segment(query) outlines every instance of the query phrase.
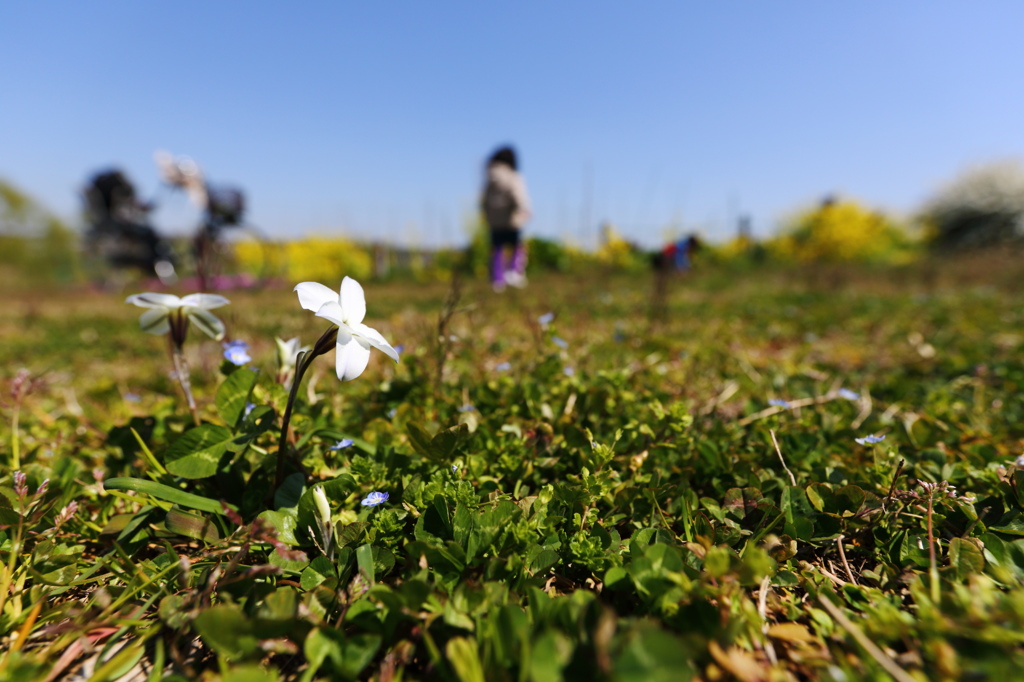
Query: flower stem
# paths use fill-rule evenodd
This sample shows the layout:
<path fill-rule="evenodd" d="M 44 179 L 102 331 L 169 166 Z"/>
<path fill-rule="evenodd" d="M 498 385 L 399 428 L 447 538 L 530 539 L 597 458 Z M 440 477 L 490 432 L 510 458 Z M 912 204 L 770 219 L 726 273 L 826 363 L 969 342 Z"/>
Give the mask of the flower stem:
<path fill-rule="evenodd" d="M 294 374 L 287 404 L 282 420 L 277 457 L 277 464 L 275 482 L 275 489 L 280 488 L 283 482 L 284 472 L 284 462 L 287 452 L 290 421 L 294 403 L 305 371 L 308 366 L 311 353 L 302 353 L 299 357 Z"/>
<path fill-rule="evenodd" d="M 191 388 L 188 364 L 180 347 L 172 344 L 172 358 L 176 376 L 186 398 L 187 404 L 195 425 L 198 426 L 202 423 L 199 418 L 195 401 Z"/>
<path fill-rule="evenodd" d="M 11 464 L 11 471 L 16 471 L 20 470 L 20 435 L 19 431 L 20 403 L 16 403 L 13 410 L 12 421 L 11 448 L 12 461 Z"/>
<path fill-rule="evenodd" d="M 930 593 L 931 599 L 937 608 L 941 598 L 939 578 L 936 553 L 936 543 L 934 538 L 933 525 L 933 491 L 929 490 L 927 513 L 927 530 L 929 546 L 929 571 Z"/>
<path fill-rule="evenodd" d="M 319 338 L 312 351 L 299 354 L 296 363 L 295 371 L 285 411 L 283 415 L 277 455 L 277 462 L 275 482 L 275 490 L 282 485 L 284 477 L 284 464 L 288 451 L 288 439 L 291 416 L 300 385 L 306 371 L 316 357 L 325 353 L 336 344 L 338 327 L 333 325 Z"/>

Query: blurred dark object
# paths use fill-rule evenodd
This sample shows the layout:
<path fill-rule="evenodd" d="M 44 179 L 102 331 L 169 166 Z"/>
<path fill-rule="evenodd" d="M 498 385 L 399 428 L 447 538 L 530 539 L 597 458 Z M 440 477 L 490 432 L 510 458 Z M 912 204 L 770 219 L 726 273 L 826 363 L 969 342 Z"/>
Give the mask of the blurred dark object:
<path fill-rule="evenodd" d="M 1018 162 L 1001 162 L 969 170 L 943 188 L 925 204 L 920 214 L 929 242 L 940 251 L 967 250 L 1011 245 L 1024 246 L 1024 168 Z"/>
<path fill-rule="evenodd" d="M 173 280 L 175 276 L 174 258 L 171 247 L 148 222 L 151 205 L 139 201 L 134 187 L 120 170 L 110 169 L 94 175 L 89 181 L 84 191 L 88 227 L 85 236 L 85 247 L 88 254 L 102 259 L 114 268 L 134 268 L 165 281 Z"/>

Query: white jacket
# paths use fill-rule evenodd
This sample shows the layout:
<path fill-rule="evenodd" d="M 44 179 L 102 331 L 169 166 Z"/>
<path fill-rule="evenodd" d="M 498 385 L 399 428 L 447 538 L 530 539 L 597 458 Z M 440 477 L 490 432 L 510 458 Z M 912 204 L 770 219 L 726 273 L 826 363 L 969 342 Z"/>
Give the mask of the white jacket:
<path fill-rule="evenodd" d="M 503 162 L 488 166 L 486 183 L 481 201 L 481 207 L 491 230 L 507 228 L 521 229 L 531 217 L 531 206 L 525 183 L 521 175 Z"/>

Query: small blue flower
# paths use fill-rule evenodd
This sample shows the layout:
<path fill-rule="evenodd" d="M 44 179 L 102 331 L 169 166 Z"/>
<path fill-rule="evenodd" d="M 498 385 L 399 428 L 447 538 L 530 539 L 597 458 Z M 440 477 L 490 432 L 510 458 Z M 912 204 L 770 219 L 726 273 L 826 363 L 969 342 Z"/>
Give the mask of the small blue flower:
<path fill-rule="evenodd" d="M 252 361 L 252 359 L 247 353 L 249 346 L 243 341 L 235 340 L 221 344 L 224 346 L 224 358 L 236 366 L 242 366 Z"/>
<path fill-rule="evenodd" d="M 377 492 L 375 491 L 368 494 L 361 502 L 362 506 L 373 507 L 379 505 L 387 501 L 389 497 L 389 494 L 385 492 Z"/>
<path fill-rule="evenodd" d="M 253 403 L 247 403 L 245 407 L 243 416 L 245 417 L 249 416 L 251 412 L 255 409 L 256 405 Z"/>
<path fill-rule="evenodd" d="M 451 466 L 451 470 L 453 474 L 457 473 L 458 469 L 458 465 L 454 464 L 452 465 Z"/>
<path fill-rule="evenodd" d="M 350 438 L 346 438 L 336 442 L 336 444 L 328 448 L 329 451 L 339 451 L 347 448 L 353 445 L 354 441 Z"/>
<path fill-rule="evenodd" d="M 545 327 L 549 325 L 553 321 L 554 317 L 554 312 L 548 312 L 538 318 L 538 322 Z"/>
<path fill-rule="evenodd" d="M 125 401 L 132 403 L 139 403 L 141 400 L 141 396 L 136 393 L 131 392 L 124 394 Z"/>
<path fill-rule="evenodd" d="M 882 442 L 887 437 L 884 435 L 870 435 L 865 437 L 859 438 L 855 438 L 855 442 L 862 445 L 874 444 Z"/>
<path fill-rule="evenodd" d="M 840 397 L 850 401 L 854 401 L 859 400 L 861 396 L 857 393 L 849 389 L 845 388 L 840 388 L 837 393 Z"/>
<path fill-rule="evenodd" d="M 400 354 L 400 353 L 404 352 L 405 348 L 404 344 L 399 344 L 393 347 L 396 352 Z"/>
<path fill-rule="evenodd" d="M 779 407 L 785 409 L 789 409 L 790 405 L 787 401 L 779 399 L 771 399 L 767 402 L 772 406 Z"/>
<path fill-rule="evenodd" d="M 397 412 L 397 408 L 392 408 L 387 413 L 387 418 L 392 419 L 396 416 Z"/>
<path fill-rule="evenodd" d="M 567 366 L 563 368 L 563 374 L 568 377 L 573 377 L 575 374 L 575 370 L 573 367 Z"/>
<path fill-rule="evenodd" d="M 565 349 L 569 346 L 568 342 L 560 337 L 555 336 L 551 339 L 553 343 L 560 348 Z"/>
<path fill-rule="evenodd" d="M 508 362 L 503 362 L 495 366 L 495 370 L 499 372 L 503 372 L 511 370 L 512 365 Z"/>
<path fill-rule="evenodd" d="M 458 410 L 460 412 L 470 412 L 476 410 L 475 406 L 471 404 L 466 404 L 459 407 Z"/>

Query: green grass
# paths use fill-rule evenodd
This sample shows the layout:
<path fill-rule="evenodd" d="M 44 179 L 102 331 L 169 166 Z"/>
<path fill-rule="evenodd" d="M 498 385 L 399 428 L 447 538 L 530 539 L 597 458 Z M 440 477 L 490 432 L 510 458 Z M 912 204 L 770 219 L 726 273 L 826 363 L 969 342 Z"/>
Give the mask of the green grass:
<path fill-rule="evenodd" d="M 309 680 L 314 679 L 573 680 L 1008 679 L 1024 667 L 1024 471 L 1012 464 L 1024 451 L 1024 315 L 1017 290 L 1023 272 L 1014 260 L 977 259 L 893 269 L 709 269 L 673 283 L 660 303 L 648 277 L 607 272 L 533 278 L 529 289 L 494 295 L 484 282 L 466 282 L 456 298 L 446 284 L 365 283 L 369 324 L 405 349 L 397 367 L 376 350 L 364 375 L 343 385 L 333 375 L 333 352 L 315 361 L 298 395 L 283 486 L 275 485 L 278 429 L 289 391 L 274 382 L 274 335 L 312 343 L 329 325 L 300 308 L 291 291 L 233 292 L 219 313 L 231 337 L 248 341 L 258 374 L 223 365 L 219 345 L 192 330 L 186 350 L 203 425 L 195 428 L 171 372 L 165 339 L 141 333 L 123 294 L 35 289 L 11 295 L 0 312 L 3 403 L 0 440 L 0 679 L 33 680 L 81 674 L 91 679 Z M 333 514 L 328 527 L 319 520 L 312 489 L 321 481 Z M 390 494 L 380 507 L 359 504 L 371 490 Z M 16 491 L 14 457 L 28 482 Z M 886 435 L 877 445 L 854 442 L 870 434 Z"/>

